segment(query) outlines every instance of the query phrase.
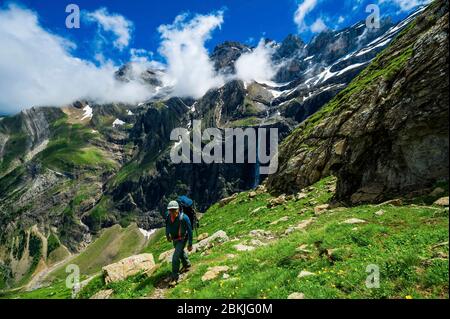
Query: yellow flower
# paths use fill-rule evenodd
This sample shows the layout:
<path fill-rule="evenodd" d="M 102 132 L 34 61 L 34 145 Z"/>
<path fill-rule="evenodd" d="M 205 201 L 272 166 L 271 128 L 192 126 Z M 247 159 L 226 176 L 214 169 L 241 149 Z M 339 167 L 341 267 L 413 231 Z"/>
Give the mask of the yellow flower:
<path fill-rule="evenodd" d="M 410 295 L 405 296 L 406 299 L 412 299 L 414 298 Z"/>

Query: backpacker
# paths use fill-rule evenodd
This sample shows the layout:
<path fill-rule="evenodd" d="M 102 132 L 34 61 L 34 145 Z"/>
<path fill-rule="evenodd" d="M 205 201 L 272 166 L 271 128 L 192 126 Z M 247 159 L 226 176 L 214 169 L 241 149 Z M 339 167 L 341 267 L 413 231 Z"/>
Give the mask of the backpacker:
<path fill-rule="evenodd" d="M 193 200 L 188 197 L 183 195 L 184 196 L 179 196 L 177 200 L 180 206 L 182 212 L 187 215 L 191 223 L 193 230 L 195 230 L 196 231 L 199 226 L 199 222 L 197 216 L 194 203 Z"/>

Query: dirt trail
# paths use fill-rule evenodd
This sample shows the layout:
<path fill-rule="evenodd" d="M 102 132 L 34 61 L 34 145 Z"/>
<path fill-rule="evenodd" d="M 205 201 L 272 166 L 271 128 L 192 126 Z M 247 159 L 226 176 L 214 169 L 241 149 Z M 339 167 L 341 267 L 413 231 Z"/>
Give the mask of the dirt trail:
<path fill-rule="evenodd" d="M 170 279 L 171 278 L 167 277 L 158 282 L 155 286 L 155 290 L 148 296 L 147 295 L 146 299 L 166 299 L 165 295 L 172 287 L 169 286 Z M 178 283 L 182 282 L 189 274 L 193 269 L 192 267 L 189 272 L 184 273 L 180 274 Z"/>
<path fill-rule="evenodd" d="M 33 277 L 28 283 L 25 287 L 25 291 L 30 291 L 38 289 L 42 287 L 43 283 L 46 278 L 48 274 L 52 272 L 65 263 L 69 262 L 71 260 L 77 256 L 78 256 L 78 254 L 74 254 L 68 256 L 64 259 L 47 268 L 46 268 L 34 276 Z"/>

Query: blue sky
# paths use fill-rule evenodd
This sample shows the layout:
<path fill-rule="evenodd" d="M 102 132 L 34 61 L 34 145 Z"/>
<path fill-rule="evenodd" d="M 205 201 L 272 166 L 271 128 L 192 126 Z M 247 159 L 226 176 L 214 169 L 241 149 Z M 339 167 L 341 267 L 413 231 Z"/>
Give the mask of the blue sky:
<path fill-rule="evenodd" d="M 310 29 L 300 30 L 294 21 L 294 15 L 301 1 L 291 0 L 191 0 L 187 1 L 177 0 L 150 1 L 142 0 L 90 0 L 52 1 L 19 0 L 0 2 L 15 3 L 24 6 L 37 12 L 42 26 L 48 30 L 69 39 L 78 45 L 74 55 L 87 59 L 93 59 L 93 53 L 98 49 L 94 40 L 97 29 L 96 25 L 82 20 L 80 29 L 66 29 L 65 24 L 66 15 L 65 8 L 70 2 L 78 5 L 82 11 L 91 12 L 103 7 L 107 8 L 109 13 L 120 14 L 133 23 L 132 37 L 129 46 L 131 48 L 142 48 L 155 53 L 155 58 L 159 60 L 158 49 L 161 39 L 157 28 L 162 24 L 170 24 L 180 13 L 207 14 L 223 10 L 224 21 L 220 29 L 214 30 L 212 37 L 205 45 L 210 51 L 218 44 L 227 40 L 233 40 L 249 44 L 256 45 L 262 36 L 279 42 L 290 33 L 299 34 L 304 41 L 308 42 L 314 34 Z M 367 4 L 377 2 L 373 0 L 317 0 L 316 6 L 305 16 L 305 24 L 311 25 L 320 18 L 330 29 L 341 29 L 367 17 L 365 10 Z M 388 0 L 380 0 L 381 16 L 390 16 L 396 21 L 408 14 L 411 10 L 402 11 L 400 6 L 401 0 L 392 1 Z M 108 57 L 118 62 L 126 62 L 129 58 L 129 51 L 110 49 L 106 46 L 102 49 Z"/>

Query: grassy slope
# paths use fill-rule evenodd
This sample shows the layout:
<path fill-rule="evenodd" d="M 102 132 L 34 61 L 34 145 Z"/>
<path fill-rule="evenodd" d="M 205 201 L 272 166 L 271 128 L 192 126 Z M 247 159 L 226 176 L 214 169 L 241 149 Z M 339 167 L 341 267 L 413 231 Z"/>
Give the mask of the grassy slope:
<path fill-rule="evenodd" d="M 118 224 L 112 227 L 104 230 L 99 237 L 80 254 L 74 258 L 57 268 L 47 276 L 46 281 L 51 282 L 51 286 L 29 292 L 17 291 L 4 293 L 0 293 L 0 298 L 70 298 L 72 292 L 65 285 L 65 279 L 67 275 L 65 269 L 68 264 L 77 264 L 80 268 L 81 279 L 84 279 L 100 271 L 102 266 L 112 263 L 134 254 L 139 253 L 145 244 L 145 240 L 135 224 L 133 224 L 126 228 L 121 228 Z"/>
<path fill-rule="evenodd" d="M 303 292 L 307 298 L 448 298 L 448 211 L 438 207 L 423 205 L 419 199 L 399 207 L 388 205 L 379 206 L 369 205 L 346 208 L 335 208 L 317 216 L 315 221 L 304 231 L 298 230 L 284 237 L 284 230 L 314 216 L 314 206 L 328 201 L 332 194 L 328 189 L 333 179 L 327 178 L 314 185 L 307 198 L 300 200 L 288 200 L 286 204 L 269 209 L 265 206 L 271 196 L 265 192 L 250 200 L 247 192 L 242 193 L 232 202 L 224 207 L 212 206 L 202 219 L 200 231 L 211 234 L 219 230 L 225 230 L 232 241 L 213 247 L 206 256 L 196 253 L 191 255 L 193 267 L 186 279 L 175 288 L 167 291 L 166 298 L 286 298 L 291 292 Z M 114 298 L 137 298 L 150 295 L 159 281 L 170 274 L 170 265 L 164 264 L 149 278 L 140 274 L 125 281 L 107 286 L 115 291 Z M 248 243 L 252 239 L 248 232 L 255 229 L 269 230 L 275 235 L 276 240 L 251 252 L 237 252 L 233 246 L 239 243 Z M 230 278 L 224 280 L 221 276 L 205 283 L 200 279 L 209 267 L 215 265 L 238 266 L 235 270 L 228 271 Z M 366 266 L 376 264 L 380 269 L 381 285 L 379 289 L 369 289 L 364 285 L 367 277 Z M 158 257 L 160 253 L 171 248 L 170 243 L 166 242 L 160 231 L 144 250 Z M 80 295 L 86 298 L 105 287 L 99 276 L 89 284 Z M 340 223 L 346 219 L 355 217 L 366 220 L 365 224 L 352 225 Z M 300 278 L 296 276 L 303 270 L 314 272 L 315 276 Z M 54 297 L 61 298 L 60 287 L 56 284 L 53 288 Z M 310 253 L 301 253 L 295 249 L 305 244 Z M 40 296 L 45 297 L 52 293 L 52 288 L 45 288 Z M 289 217 L 288 221 L 270 224 L 284 216 Z M 384 214 L 379 216 L 374 213 L 382 209 Z M 264 207 L 255 213 L 251 213 L 258 207 Z M 228 254 L 234 254 L 235 258 L 230 258 Z M 443 242 L 447 244 L 435 246 Z"/>
<path fill-rule="evenodd" d="M 68 124 L 66 116 L 52 124 L 52 132 L 53 136 L 49 144 L 45 150 L 37 156 L 43 163 L 47 167 L 65 172 L 71 172 L 82 168 L 95 169 L 113 169 L 116 165 L 102 150 L 89 144 L 93 140 L 100 139 L 100 135 L 96 133 L 89 127 L 82 124 Z"/>
<path fill-rule="evenodd" d="M 204 230 L 210 233 L 223 228 L 231 238 L 238 237 L 240 241 L 227 243 L 213 248 L 207 257 L 193 255 L 192 260 L 197 265 L 188 279 L 169 292 L 168 297 L 179 298 L 285 298 L 292 292 L 303 292 L 307 298 L 404 298 L 408 296 L 419 298 L 442 297 L 448 298 L 448 245 L 431 248 L 436 244 L 448 241 L 448 212 L 438 208 L 414 206 L 392 207 L 359 206 L 352 208 L 338 208 L 319 215 L 316 221 L 304 232 L 298 231 L 271 244 L 249 253 L 237 253 L 232 246 L 249 238 L 248 232 L 253 229 L 263 229 L 281 235 L 287 227 L 313 216 L 312 206 L 308 204 L 309 199 L 288 202 L 285 206 L 279 206 L 273 209 L 261 209 L 253 216 L 249 216 L 256 207 L 264 207 L 269 195 L 264 194 L 250 201 L 245 192 L 226 207 L 213 206 L 203 220 Z M 200 279 L 210 265 L 222 265 L 237 266 L 237 270 L 229 272 L 231 278 L 226 280 L 219 279 L 204 283 Z M 364 284 L 367 276 L 366 268 L 370 263 L 380 266 L 381 278 L 381 289 L 367 289 Z M 318 203 L 326 202 L 331 194 L 325 191 L 323 179 L 310 196 Z M 340 224 L 343 220 L 354 217 L 365 219 L 368 223 L 361 225 Z M 297 274 L 303 270 L 314 272 L 316 276 L 298 279 Z M 310 254 L 302 255 L 295 248 L 307 243 Z M 319 253 L 326 249 L 333 249 L 333 262 Z M 287 215 L 290 220 L 271 226 L 270 222 Z M 152 248 L 157 254 L 166 243 Z M 237 254 L 236 258 L 231 260 L 226 257 L 227 253 Z M 373 213 L 382 209 L 386 212 L 379 217 Z M 244 224 L 233 224 L 243 218 Z M 440 254 L 446 255 L 447 259 L 439 259 Z M 297 214 L 301 209 L 307 209 L 303 214 Z M 169 272 L 167 266 L 159 272 Z"/>
<path fill-rule="evenodd" d="M 82 275 L 88 276 L 100 271 L 102 266 L 112 263 L 139 252 L 144 244 L 144 239 L 142 235 L 135 224 L 133 224 L 126 228 L 123 228 L 118 225 L 112 227 L 104 230 L 101 234 L 99 238 L 90 245 L 78 256 L 67 263 L 71 264 L 75 264 L 79 266 Z M 49 275 L 48 280 L 61 279 L 66 277 L 65 269 L 66 263 Z"/>

